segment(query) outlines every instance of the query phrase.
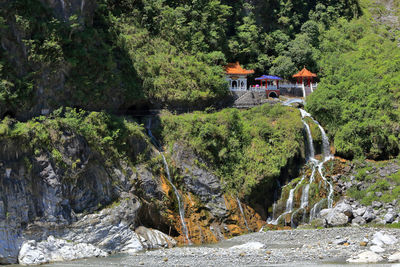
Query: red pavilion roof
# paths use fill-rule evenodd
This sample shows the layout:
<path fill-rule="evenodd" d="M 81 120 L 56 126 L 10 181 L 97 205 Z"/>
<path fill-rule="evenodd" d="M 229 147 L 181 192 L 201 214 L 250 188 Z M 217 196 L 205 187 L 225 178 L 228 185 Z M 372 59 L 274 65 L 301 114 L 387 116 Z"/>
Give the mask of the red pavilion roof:
<path fill-rule="evenodd" d="M 294 78 L 301 77 L 317 77 L 317 75 L 311 72 L 304 67 L 301 71 L 294 75 L 293 76 Z"/>
<path fill-rule="evenodd" d="M 225 67 L 226 74 L 231 75 L 246 75 L 253 74 L 254 72 L 254 70 L 248 70 L 244 69 L 240 66 L 239 62 L 235 62 L 237 63 L 228 63 Z"/>

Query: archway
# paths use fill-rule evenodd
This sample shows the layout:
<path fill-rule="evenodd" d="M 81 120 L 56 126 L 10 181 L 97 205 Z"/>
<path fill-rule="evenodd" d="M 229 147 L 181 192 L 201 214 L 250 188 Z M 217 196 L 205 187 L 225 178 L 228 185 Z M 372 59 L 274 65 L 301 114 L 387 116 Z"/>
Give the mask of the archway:
<path fill-rule="evenodd" d="M 237 86 L 237 81 L 233 81 L 232 84 L 232 88 L 237 88 L 238 84 Z"/>
<path fill-rule="evenodd" d="M 269 97 L 274 98 L 278 98 L 278 94 L 277 96 L 276 92 L 270 92 L 268 96 Z"/>

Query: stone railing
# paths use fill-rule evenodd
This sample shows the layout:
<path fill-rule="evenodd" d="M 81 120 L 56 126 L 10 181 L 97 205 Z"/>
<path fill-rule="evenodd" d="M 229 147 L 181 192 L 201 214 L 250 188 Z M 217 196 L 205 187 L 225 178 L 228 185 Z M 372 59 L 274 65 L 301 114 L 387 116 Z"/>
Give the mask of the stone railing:
<path fill-rule="evenodd" d="M 263 86 L 255 86 L 253 85 L 248 88 L 248 89 L 244 87 L 231 87 L 230 90 L 233 91 L 254 91 L 258 92 L 268 90 L 278 90 L 277 86 L 275 85 L 268 85 L 267 87 Z M 302 88 L 302 84 L 294 83 L 281 83 L 283 84 L 279 84 L 279 88 Z M 316 89 L 318 85 L 317 83 L 313 83 L 314 84 L 311 84 L 314 91 Z"/>

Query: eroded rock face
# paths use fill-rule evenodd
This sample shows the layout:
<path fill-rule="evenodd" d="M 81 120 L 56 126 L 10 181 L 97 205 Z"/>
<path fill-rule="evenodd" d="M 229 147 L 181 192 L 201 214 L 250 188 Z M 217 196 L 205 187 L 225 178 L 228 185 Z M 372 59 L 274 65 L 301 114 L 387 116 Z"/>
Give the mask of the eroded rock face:
<path fill-rule="evenodd" d="M 52 9 L 55 15 L 59 18 L 65 21 L 69 21 L 69 18 L 73 15 L 79 15 L 82 19 L 84 18 L 91 21 L 96 5 L 96 0 L 39 0 L 44 4 Z"/>
<path fill-rule="evenodd" d="M 183 176 L 184 183 L 188 190 L 200 198 L 201 202 L 206 203 L 206 206 L 214 216 L 221 218 L 227 217 L 228 211 L 223 197 L 219 178 L 217 177 L 209 171 L 199 167 L 195 162 L 199 160 L 194 154 L 194 153 L 183 146 L 176 143 L 173 148 L 173 158 Z"/>
<path fill-rule="evenodd" d="M 52 140 L 58 152 L 58 161 L 53 153 L 42 149 L 34 152 L 20 144 L 18 140 L 0 144 L 0 263 L 13 263 L 34 264 L 62 260 L 67 260 L 91 256 L 101 256 L 112 253 L 121 252 L 133 253 L 145 249 L 151 249 L 175 246 L 182 236 L 178 212 L 174 207 L 174 196 L 171 186 L 164 176 L 163 165 L 150 167 L 144 164 L 132 166 L 133 161 L 116 159 L 106 164 L 106 158 L 89 146 L 85 138 L 74 133 L 66 131 Z M 210 171 L 196 165 L 194 153 L 182 147 L 176 146 L 172 154 L 171 168 L 183 177 L 177 185 L 185 205 L 185 215 L 191 240 L 195 243 L 214 242 L 253 230 L 258 230 L 263 222 L 256 212 L 241 202 L 242 212 L 235 197 L 224 195 L 218 178 Z M 135 153 L 146 150 L 149 143 L 135 145 Z M 159 155 L 155 152 L 146 154 L 150 158 Z M 170 233 L 175 239 L 169 236 L 163 233 Z"/>
<path fill-rule="evenodd" d="M 120 232 L 123 225 L 128 229 L 136 226 L 137 211 L 140 207 L 139 202 L 134 195 L 124 195 L 123 191 L 128 192 L 132 186 L 127 175 L 134 173 L 129 167 L 117 166 L 105 167 L 104 160 L 98 154 L 91 151 L 85 139 L 72 133 L 66 133 L 59 139 L 63 141 L 56 144 L 64 160 L 65 167 L 60 167 L 49 152 L 42 151 L 36 156 L 16 141 L 1 144 L 0 157 L 0 227 L 0 263 L 15 263 L 21 246 L 24 241 L 32 239 L 38 241 L 46 239 L 50 230 L 57 238 L 64 235 L 65 227 L 71 227 L 68 231 L 75 231 L 76 236 L 65 239 L 72 240 L 77 240 L 81 237 L 78 243 L 91 243 L 87 236 L 97 236 L 87 227 L 96 221 L 100 223 L 99 229 L 104 230 L 101 226 L 105 227 L 105 223 L 109 223 L 110 230 L 117 226 Z M 123 196 L 132 203 L 122 213 L 118 210 L 116 214 L 96 214 L 95 218 L 90 217 L 82 218 L 76 215 L 82 212 L 93 212 L 121 197 Z M 117 168 L 124 169 L 124 173 L 112 171 Z M 101 223 L 99 217 L 100 215 L 104 217 Z"/>

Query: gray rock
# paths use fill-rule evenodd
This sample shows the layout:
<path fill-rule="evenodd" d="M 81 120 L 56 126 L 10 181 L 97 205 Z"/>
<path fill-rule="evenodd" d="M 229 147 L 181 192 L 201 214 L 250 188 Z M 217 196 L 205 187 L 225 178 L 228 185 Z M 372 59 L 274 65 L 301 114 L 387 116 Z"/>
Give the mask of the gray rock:
<path fill-rule="evenodd" d="M 320 215 L 326 222 L 327 225 L 332 226 L 342 226 L 347 224 L 349 219 L 349 217 L 345 215 L 346 214 L 340 212 L 334 208 L 329 208 L 331 209 L 325 209 L 321 210 Z"/>
<path fill-rule="evenodd" d="M 339 202 L 334 208 L 335 212 L 339 213 L 343 213 L 344 214 L 348 217 L 352 217 L 353 214 L 351 205 L 347 204 L 343 202 Z"/>
<path fill-rule="evenodd" d="M 372 204 L 373 209 L 374 208 L 378 208 L 382 207 L 383 203 L 382 205 L 382 202 L 378 201 L 373 201 Z"/>
<path fill-rule="evenodd" d="M 356 256 L 358 257 L 348 259 L 347 262 L 352 263 L 376 263 L 384 260 L 383 259 L 383 258 L 374 252 L 370 251 L 365 251 Z"/>
<path fill-rule="evenodd" d="M 49 236 L 47 240 L 41 242 L 37 242 L 33 240 L 27 241 L 23 244 L 19 253 L 18 259 L 19 263 L 24 265 L 41 264 L 51 262 L 70 260 L 92 257 L 106 256 L 109 254 L 104 251 L 92 245 L 84 243 L 74 243 L 68 242 L 64 240 L 59 239 L 55 239 L 53 236 Z"/>
<path fill-rule="evenodd" d="M 390 256 L 389 255 L 388 261 L 391 262 L 400 262 L 400 252 L 397 252 L 395 253 Z"/>
<path fill-rule="evenodd" d="M 373 209 L 369 207 L 370 208 L 367 208 L 363 216 L 362 216 L 364 220 L 365 218 L 366 222 L 370 222 L 376 218 L 376 214 L 375 216 Z"/>
<path fill-rule="evenodd" d="M 196 163 L 196 161 L 202 161 L 191 150 L 178 143 L 174 143 L 172 155 L 183 177 L 185 187 L 191 192 L 200 198 L 201 201 L 206 204 L 206 206 L 215 217 L 222 218 L 226 217 L 228 212 L 222 193 L 220 181 L 218 177 L 208 170 L 200 167 Z"/>
<path fill-rule="evenodd" d="M 343 213 L 333 213 L 332 215 L 327 218 L 327 221 L 328 225 L 335 226 L 343 226 L 347 224 L 349 219 L 348 216 Z"/>
<path fill-rule="evenodd" d="M 366 220 L 362 217 L 360 216 L 355 217 L 352 221 L 352 224 L 360 225 L 364 225 L 366 224 Z"/>
<path fill-rule="evenodd" d="M 397 215 L 397 214 L 390 212 L 388 212 L 384 217 L 384 221 L 386 221 L 386 223 L 391 223 L 396 219 Z"/>
<path fill-rule="evenodd" d="M 371 221 L 372 224 L 381 225 L 385 225 L 386 223 L 386 221 L 379 217 L 378 217 Z"/>
<path fill-rule="evenodd" d="M 363 216 L 367 209 L 366 207 L 360 207 L 360 208 L 353 210 L 353 214 L 355 217 L 359 216 Z"/>
<path fill-rule="evenodd" d="M 375 196 L 377 197 L 381 197 L 383 195 L 382 192 L 375 192 Z"/>
<path fill-rule="evenodd" d="M 372 241 L 371 242 L 375 245 L 379 246 L 388 245 L 392 245 L 397 243 L 398 241 L 396 237 L 392 235 L 386 234 L 382 232 L 376 232 L 373 237 Z"/>

